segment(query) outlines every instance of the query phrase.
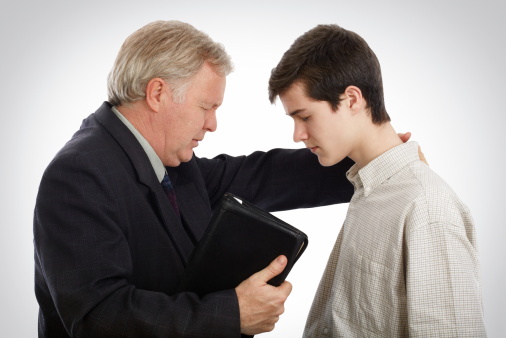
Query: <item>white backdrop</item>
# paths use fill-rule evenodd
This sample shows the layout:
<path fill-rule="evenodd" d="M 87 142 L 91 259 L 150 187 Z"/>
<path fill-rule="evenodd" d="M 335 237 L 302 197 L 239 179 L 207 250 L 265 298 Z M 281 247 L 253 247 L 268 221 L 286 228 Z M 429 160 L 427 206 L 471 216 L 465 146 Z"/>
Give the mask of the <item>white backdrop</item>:
<path fill-rule="evenodd" d="M 292 124 L 280 105 L 271 106 L 267 98 L 267 82 L 271 70 L 296 37 L 320 23 L 336 23 L 363 36 L 377 54 L 383 69 L 386 103 L 394 126 L 398 132 L 412 131 L 414 140 L 420 143 L 432 168 L 445 178 L 471 209 L 475 219 L 482 264 L 485 318 L 489 337 L 506 337 L 505 285 L 504 198 L 501 194 L 506 189 L 503 130 L 505 126 L 504 107 L 506 67 L 505 62 L 506 4 L 503 0 L 435 1 L 375 1 L 371 0 L 351 1 L 263 1 L 246 2 L 232 1 L 97 1 L 19 0 L 2 3 L 0 15 L 1 134 L 1 197 L 0 263 L 2 274 L 0 280 L 0 336 L 5 337 L 36 337 L 37 308 L 33 290 L 32 214 L 38 185 L 43 171 L 53 156 L 80 125 L 81 120 L 93 112 L 106 98 L 106 78 L 121 44 L 130 33 L 151 21 L 174 19 L 189 22 L 224 44 L 235 64 L 235 72 L 229 76 L 224 103 L 218 114 L 218 132 L 208 135 L 195 152 L 200 156 L 210 157 L 223 152 L 235 155 L 278 147 L 301 147 L 292 142 Z M 310 237 L 309 247 L 288 278 L 295 287 L 286 304 L 286 311 L 274 331 L 260 337 L 299 337 L 316 288 L 331 249 L 345 216 L 347 205 L 276 213 L 280 217 L 305 231 Z"/>

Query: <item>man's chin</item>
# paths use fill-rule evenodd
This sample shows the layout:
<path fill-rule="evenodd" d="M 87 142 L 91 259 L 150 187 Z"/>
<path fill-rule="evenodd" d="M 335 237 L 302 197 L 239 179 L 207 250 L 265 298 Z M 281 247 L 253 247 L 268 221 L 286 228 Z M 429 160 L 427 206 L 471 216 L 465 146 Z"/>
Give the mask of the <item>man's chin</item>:
<path fill-rule="evenodd" d="M 167 163 L 164 163 L 165 166 L 174 167 L 178 167 L 181 163 L 185 162 L 189 162 L 192 158 L 193 156 L 193 152 L 190 154 L 181 156 L 181 155 L 176 157 L 172 159 Z"/>
<path fill-rule="evenodd" d="M 193 158 L 194 154 L 193 149 L 189 154 L 185 154 L 179 158 L 180 163 L 183 162 L 188 162 Z"/>
<path fill-rule="evenodd" d="M 318 156 L 318 160 L 320 164 L 321 165 L 325 167 L 329 167 L 334 165 L 340 162 L 343 159 L 338 160 L 334 159 L 330 159 Z"/>

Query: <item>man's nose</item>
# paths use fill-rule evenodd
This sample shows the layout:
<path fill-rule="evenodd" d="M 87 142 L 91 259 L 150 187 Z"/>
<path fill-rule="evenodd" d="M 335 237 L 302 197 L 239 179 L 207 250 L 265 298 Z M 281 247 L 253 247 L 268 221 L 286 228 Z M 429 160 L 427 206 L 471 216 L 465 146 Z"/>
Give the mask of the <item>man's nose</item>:
<path fill-rule="evenodd" d="M 304 128 L 295 123 L 294 128 L 293 138 L 294 142 L 298 142 L 303 141 L 307 139 L 307 133 Z"/>
<path fill-rule="evenodd" d="M 217 127 L 216 109 L 211 109 L 207 114 L 203 130 L 204 129 L 207 131 L 213 132 L 216 131 Z"/>

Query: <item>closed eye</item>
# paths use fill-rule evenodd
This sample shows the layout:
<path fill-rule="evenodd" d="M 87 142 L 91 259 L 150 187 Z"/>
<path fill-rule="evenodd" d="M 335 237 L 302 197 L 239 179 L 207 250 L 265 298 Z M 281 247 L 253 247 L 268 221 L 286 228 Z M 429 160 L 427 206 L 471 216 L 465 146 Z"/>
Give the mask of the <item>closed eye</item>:
<path fill-rule="evenodd" d="M 200 108 L 204 110 L 205 111 L 217 110 L 218 109 L 220 105 L 216 104 L 215 105 L 207 104 L 203 104 L 199 106 L 201 107 Z"/>

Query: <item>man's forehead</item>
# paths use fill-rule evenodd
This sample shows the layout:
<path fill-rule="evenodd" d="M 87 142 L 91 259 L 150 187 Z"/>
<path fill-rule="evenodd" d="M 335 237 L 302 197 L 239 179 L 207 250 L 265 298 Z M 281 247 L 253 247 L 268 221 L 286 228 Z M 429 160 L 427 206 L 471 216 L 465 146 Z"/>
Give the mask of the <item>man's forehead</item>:
<path fill-rule="evenodd" d="M 305 93 L 305 89 L 303 85 L 298 83 L 294 83 L 286 90 L 281 93 L 279 97 L 288 115 L 294 115 L 301 111 L 305 109 L 305 104 L 310 100 Z"/>

